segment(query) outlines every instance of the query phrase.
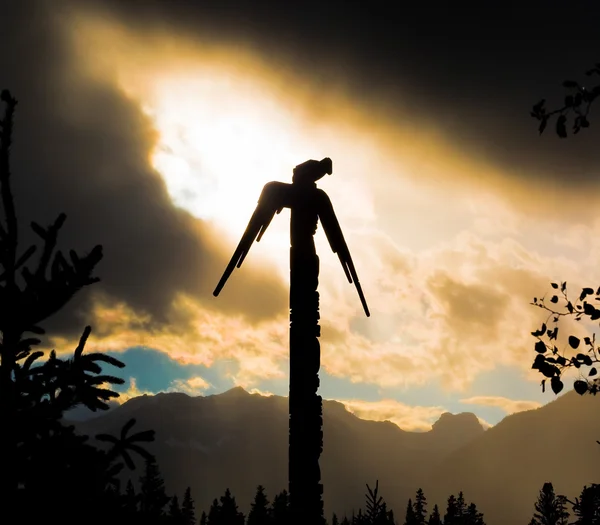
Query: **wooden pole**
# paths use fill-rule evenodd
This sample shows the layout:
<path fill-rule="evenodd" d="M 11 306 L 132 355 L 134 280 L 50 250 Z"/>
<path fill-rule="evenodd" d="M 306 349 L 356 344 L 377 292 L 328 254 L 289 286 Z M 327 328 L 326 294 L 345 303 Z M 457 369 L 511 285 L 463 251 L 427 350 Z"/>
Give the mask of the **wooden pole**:
<path fill-rule="evenodd" d="M 292 521 L 293 525 L 308 524 L 320 525 L 324 523 L 321 478 L 319 459 L 323 449 L 322 412 L 322 398 L 318 395 L 320 359 L 319 295 L 318 291 L 319 261 L 315 248 L 314 237 L 317 227 L 318 215 L 314 205 L 314 192 L 316 185 L 312 187 L 298 189 L 297 197 L 291 209 L 290 288 L 290 379 L 289 402 L 289 489 L 291 500 Z"/>

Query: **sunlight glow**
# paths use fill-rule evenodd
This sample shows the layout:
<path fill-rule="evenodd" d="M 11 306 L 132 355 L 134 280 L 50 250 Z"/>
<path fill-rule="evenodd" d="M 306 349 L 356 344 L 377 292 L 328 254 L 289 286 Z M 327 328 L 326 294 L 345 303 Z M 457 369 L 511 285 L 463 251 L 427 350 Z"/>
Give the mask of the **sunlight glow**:
<path fill-rule="evenodd" d="M 125 91 L 139 100 L 143 110 L 152 120 L 159 133 L 159 141 L 151 156 L 151 163 L 163 178 L 173 203 L 199 218 L 211 222 L 228 237 L 233 249 L 247 225 L 264 185 L 272 179 L 290 183 L 293 167 L 309 158 L 334 157 L 334 174 L 340 168 L 343 173 L 332 180 L 324 179 L 340 220 L 345 216 L 344 230 L 364 227 L 375 220 L 372 196 L 366 189 L 365 170 L 360 159 L 368 160 L 368 152 L 358 153 L 350 163 L 338 162 L 352 146 L 343 130 L 333 130 L 322 123 L 316 125 L 294 114 L 294 105 L 286 104 L 268 84 L 245 75 L 199 66 L 196 71 L 152 77 L 143 81 L 132 78 L 123 82 Z M 274 220 L 256 252 L 278 261 L 283 273 L 288 266 L 289 220 Z M 317 245 L 326 247 L 325 235 L 317 235 Z"/>

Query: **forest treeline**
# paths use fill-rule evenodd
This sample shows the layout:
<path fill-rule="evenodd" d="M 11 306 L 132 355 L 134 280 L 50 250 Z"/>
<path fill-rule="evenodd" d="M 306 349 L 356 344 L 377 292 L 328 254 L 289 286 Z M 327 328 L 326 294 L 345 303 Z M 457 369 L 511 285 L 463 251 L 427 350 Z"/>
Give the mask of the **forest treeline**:
<path fill-rule="evenodd" d="M 281 491 L 270 500 L 263 485 L 258 486 L 248 514 L 244 515 L 239 509 L 235 497 L 228 488 L 220 498 L 215 498 L 209 508 L 201 511 L 197 509 L 189 486 L 181 497 L 167 495 L 163 479 L 156 461 L 147 461 L 145 471 L 139 479 L 137 492 L 130 479 L 121 497 L 122 507 L 128 511 L 128 524 L 137 525 L 288 525 L 290 521 L 290 497 L 286 490 Z M 403 518 L 396 518 L 393 510 L 388 508 L 376 482 L 374 490 L 368 484 L 364 507 L 359 507 L 350 515 L 339 516 L 334 513 L 326 521 L 327 525 L 485 525 L 484 515 L 479 511 L 475 503 L 468 503 L 463 493 L 449 496 L 442 510 L 435 504 L 429 513 L 427 499 L 422 489 L 417 490 L 414 498 L 408 500 Z M 564 496 L 555 494 L 552 483 L 545 483 L 541 489 L 537 500 L 532 506 L 532 518 L 528 525 L 600 525 L 600 485 L 585 486 L 579 497 L 572 501 Z"/>

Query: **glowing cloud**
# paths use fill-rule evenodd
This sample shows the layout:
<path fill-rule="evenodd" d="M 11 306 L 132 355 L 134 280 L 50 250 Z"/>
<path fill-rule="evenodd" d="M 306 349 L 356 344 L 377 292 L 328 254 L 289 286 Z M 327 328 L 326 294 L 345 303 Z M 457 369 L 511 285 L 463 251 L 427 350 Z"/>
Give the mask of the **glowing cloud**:
<path fill-rule="evenodd" d="M 198 396 L 211 387 L 211 386 L 203 377 L 198 376 L 186 379 L 177 379 L 173 381 L 171 386 L 167 390 L 167 392 L 182 392 L 192 396 Z"/>
<path fill-rule="evenodd" d="M 68 27 L 82 64 L 93 78 L 109 78 L 140 107 L 156 130 L 156 142 L 147 156 L 174 204 L 212 229 L 213 242 L 231 255 L 253 210 L 264 182 L 289 179 L 293 166 L 309 158 L 333 157 L 335 174 L 320 184 L 330 195 L 342 225 L 373 315 L 367 322 L 360 317 L 360 305 L 319 230 L 316 239 L 321 259 L 321 303 L 323 322 L 323 367 L 331 375 L 384 386 L 408 386 L 437 381 L 446 389 L 463 390 L 481 373 L 501 364 L 529 370 L 532 341 L 530 334 L 539 324 L 540 314 L 528 304 L 556 275 L 575 283 L 600 278 L 596 264 L 600 241 L 581 243 L 590 230 L 574 225 L 561 245 L 547 233 L 546 213 L 541 220 L 528 216 L 532 206 L 542 209 L 546 204 L 540 196 L 532 201 L 527 184 L 454 148 L 432 126 L 409 119 L 392 123 L 384 115 L 345 97 L 340 89 L 325 89 L 289 71 L 277 71 L 258 57 L 215 43 L 184 41 L 159 30 L 139 35 L 108 19 L 80 18 Z M 219 359 L 234 362 L 227 374 L 238 386 L 257 387 L 262 379 L 285 377 L 287 355 L 287 324 L 285 312 L 255 326 L 189 294 L 179 294 L 171 306 L 169 323 L 157 329 L 126 304 L 98 303 L 95 313 L 100 325 L 89 343 L 98 349 L 118 351 L 135 345 L 156 348 L 184 363 L 212 364 Z M 270 262 L 283 280 L 287 279 L 289 234 L 287 220 L 278 217 L 247 261 Z M 425 428 L 441 408 L 420 406 L 418 414 L 387 404 L 368 409 L 415 428 Z M 564 256 L 564 244 L 582 249 L 572 257 Z M 75 341 L 55 340 L 56 348 L 74 348 Z M 352 404 L 356 410 L 368 410 L 357 401 Z"/>
<path fill-rule="evenodd" d="M 514 400 L 499 396 L 475 396 L 465 399 L 461 399 L 460 402 L 465 404 L 489 406 L 499 408 L 508 414 L 511 414 L 523 411 L 531 410 L 541 407 L 541 403 L 525 400 Z"/>
<path fill-rule="evenodd" d="M 448 411 L 442 407 L 432 407 L 410 406 L 392 399 L 386 399 L 378 401 L 372 402 L 358 400 L 337 400 L 345 405 L 348 410 L 362 419 L 381 421 L 390 421 L 402 429 L 408 431 L 426 431 L 431 430 L 432 424 L 444 413 Z"/>

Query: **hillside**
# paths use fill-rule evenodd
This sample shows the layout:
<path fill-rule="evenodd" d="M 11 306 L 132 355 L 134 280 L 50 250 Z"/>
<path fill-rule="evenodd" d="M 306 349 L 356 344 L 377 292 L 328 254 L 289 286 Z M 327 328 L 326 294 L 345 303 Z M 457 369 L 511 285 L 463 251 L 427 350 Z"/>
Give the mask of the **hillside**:
<path fill-rule="evenodd" d="M 436 501 L 443 509 L 449 494 L 463 490 L 467 500 L 474 501 L 485 514 L 487 525 L 527 523 L 531 517 L 537 493 L 545 481 L 553 481 L 557 492 L 573 497 L 578 495 L 583 485 L 598 480 L 596 474 L 600 460 L 600 447 L 595 442 L 600 436 L 600 401 L 592 397 L 581 397 L 569 392 L 541 408 L 512 415 L 485 432 L 473 414 L 443 414 L 428 433 L 406 432 L 391 423 L 362 420 L 352 414 L 339 402 L 324 401 L 324 451 L 321 461 L 326 512 L 352 512 L 352 507 L 364 503 L 365 483 L 373 484 L 378 478 L 382 494 L 399 516 L 403 516 L 407 500 L 419 487 L 423 487 L 431 507 Z M 219 395 L 192 398 L 184 394 L 173 393 L 135 398 L 99 417 L 77 424 L 82 431 L 93 435 L 101 431 L 116 432 L 128 418 L 137 417 L 139 428 L 154 428 L 158 439 L 149 449 L 157 455 L 169 491 L 180 493 L 190 484 L 200 508 L 208 508 L 210 501 L 230 487 L 243 511 L 247 511 L 257 485 L 264 484 L 270 496 L 286 487 L 288 414 L 287 398 L 277 396 L 265 397 L 236 388 Z"/>
<path fill-rule="evenodd" d="M 280 396 L 265 397 L 236 388 L 219 395 L 193 398 L 181 393 L 160 394 L 135 398 L 99 417 L 76 424 L 80 431 L 92 435 L 102 432 L 116 432 L 131 417 L 138 419 L 138 429 L 152 428 L 156 430 L 156 442 L 148 447 L 157 457 L 165 478 L 168 490 L 180 493 L 190 484 L 200 508 L 207 508 L 214 497 L 221 495 L 227 486 L 231 489 L 243 510 L 247 510 L 258 484 L 263 484 L 271 495 L 287 487 L 288 421 L 288 399 Z M 366 482 L 373 485 L 378 478 L 385 498 L 398 509 L 403 507 L 418 485 L 425 481 L 430 470 L 451 453 L 485 432 L 473 414 L 443 415 L 430 432 L 405 432 L 392 423 L 363 420 L 351 414 L 340 402 L 324 401 L 324 451 L 321 462 L 327 512 L 351 512 L 353 503 L 363 503 Z"/>

